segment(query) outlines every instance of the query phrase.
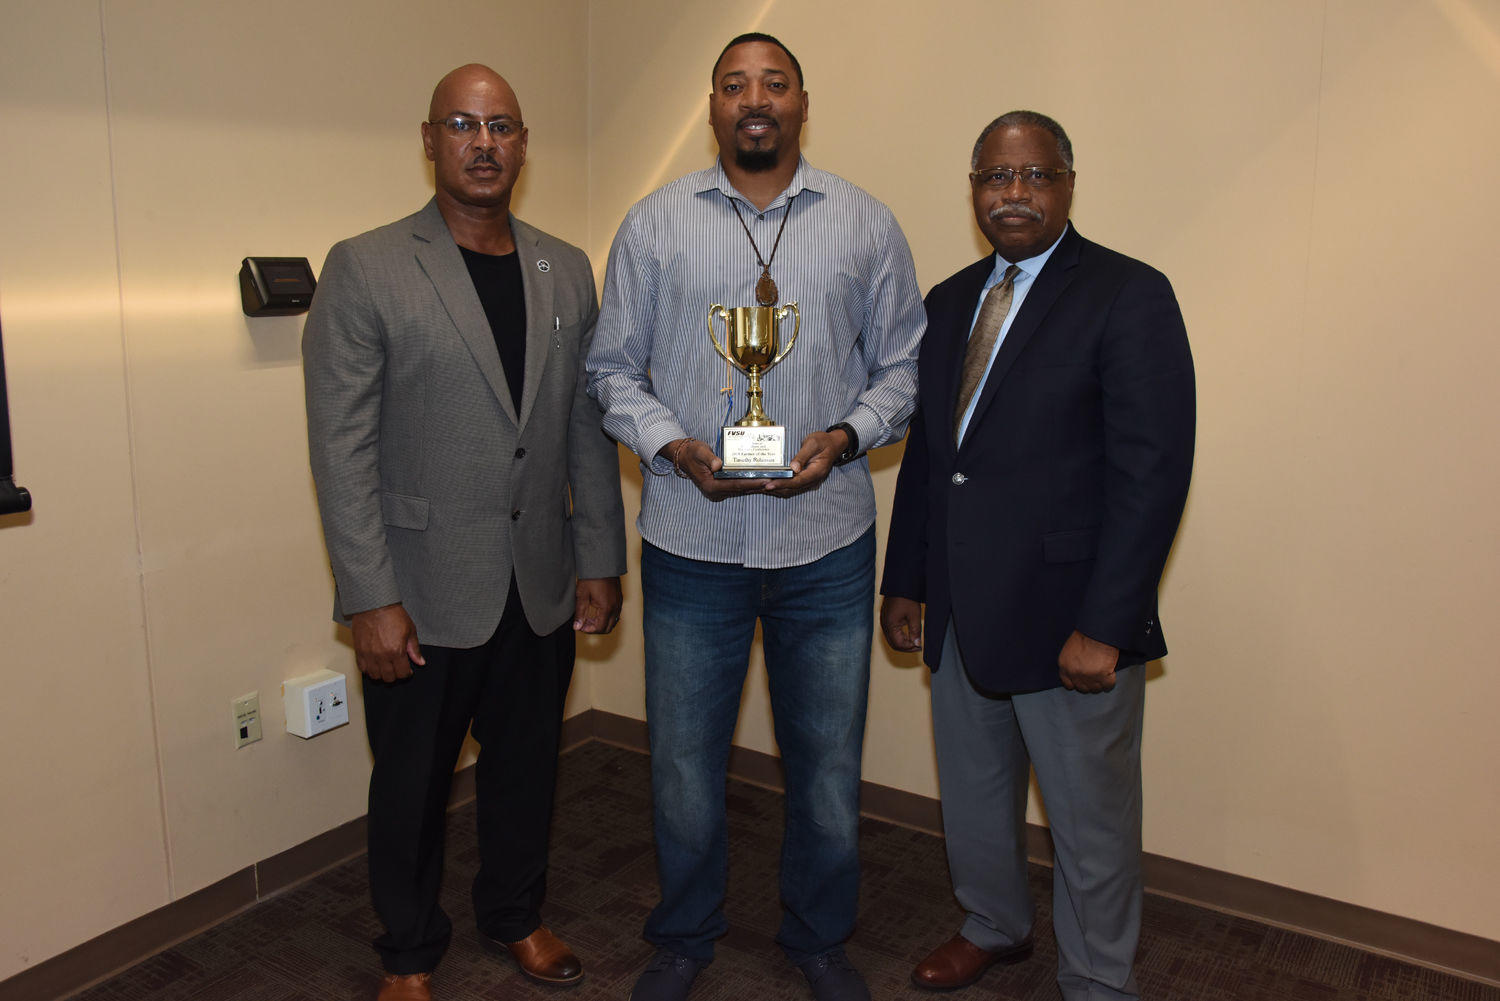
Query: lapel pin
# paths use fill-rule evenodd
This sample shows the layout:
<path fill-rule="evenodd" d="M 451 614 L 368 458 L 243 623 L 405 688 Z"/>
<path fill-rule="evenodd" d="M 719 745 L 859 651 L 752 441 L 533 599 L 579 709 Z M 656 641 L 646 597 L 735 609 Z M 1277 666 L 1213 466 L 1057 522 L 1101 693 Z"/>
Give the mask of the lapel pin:
<path fill-rule="evenodd" d="M 539 271 L 545 273 L 550 271 L 550 262 L 545 259 L 541 259 L 537 261 L 537 267 Z"/>

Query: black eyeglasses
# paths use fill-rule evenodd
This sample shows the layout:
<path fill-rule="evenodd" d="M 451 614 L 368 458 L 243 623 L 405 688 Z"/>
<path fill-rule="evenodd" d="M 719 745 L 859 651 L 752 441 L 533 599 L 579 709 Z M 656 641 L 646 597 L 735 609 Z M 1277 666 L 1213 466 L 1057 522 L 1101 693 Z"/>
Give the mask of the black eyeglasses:
<path fill-rule="evenodd" d="M 441 126 L 450 138 L 463 141 L 470 141 L 477 137 L 482 129 L 487 129 L 491 137 L 498 141 L 511 141 L 519 137 L 525 128 L 524 123 L 518 120 L 507 118 L 498 118 L 485 122 L 465 116 L 451 116 L 443 119 L 427 121 L 429 125 Z"/>
<path fill-rule="evenodd" d="M 1025 185 L 1033 189 L 1044 189 L 1049 187 L 1057 177 L 1071 173 L 1070 168 L 1050 168 L 1039 166 L 1024 166 L 1020 168 L 997 167 L 973 172 L 969 174 L 972 183 L 989 188 L 998 189 L 1008 188 L 1019 176 Z"/>

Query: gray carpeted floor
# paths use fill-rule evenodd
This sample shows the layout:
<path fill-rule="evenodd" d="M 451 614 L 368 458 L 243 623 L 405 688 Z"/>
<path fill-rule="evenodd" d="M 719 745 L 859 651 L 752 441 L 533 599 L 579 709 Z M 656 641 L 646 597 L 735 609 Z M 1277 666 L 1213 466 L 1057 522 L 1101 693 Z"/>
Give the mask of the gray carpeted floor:
<path fill-rule="evenodd" d="M 451 815 L 444 903 L 456 927 L 454 942 L 433 983 L 438 1001 L 553 999 L 560 1001 L 623 1000 L 652 950 L 639 933 L 655 897 L 647 757 L 593 742 L 563 755 L 546 921 L 583 959 L 588 975 L 574 989 L 539 988 L 522 977 L 508 956 L 476 935 L 467 900 L 477 858 L 472 806 Z M 83 1001 L 318 1001 L 372 998 L 379 969 L 369 942 L 376 932 L 361 859 L 338 867 L 76 996 Z M 1148 895 L 1137 970 L 1144 997 L 1153 1001 L 1500 1001 L 1500 990 L 1282 930 Z M 992 970 L 977 986 L 949 995 L 934 995 L 909 986 L 910 966 L 955 931 L 961 916 L 951 896 L 940 838 L 867 819 L 862 828 L 863 876 L 860 923 L 847 952 L 865 973 L 876 1001 L 954 1000 L 1056 1001 L 1055 953 L 1050 927 L 1050 870 L 1033 866 L 1032 881 L 1039 907 L 1036 953 L 1026 963 Z M 694 1001 L 806 1001 L 810 996 L 799 973 L 787 965 L 772 939 L 779 920 L 776 873 L 782 802 L 777 794 L 737 782 L 730 789 L 731 861 L 728 913 L 732 928 L 692 993 Z"/>

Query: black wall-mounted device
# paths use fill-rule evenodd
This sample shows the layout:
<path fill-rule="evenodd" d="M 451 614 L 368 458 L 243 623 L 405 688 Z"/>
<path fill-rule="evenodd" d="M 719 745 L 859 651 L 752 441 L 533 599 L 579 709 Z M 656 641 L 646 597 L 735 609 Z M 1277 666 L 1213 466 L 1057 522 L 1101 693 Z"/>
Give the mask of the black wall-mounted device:
<path fill-rule="evenodd" d="M 0 343 L 0 516 L 30 511 L 32 504 L 31 494 L 24 488 L 14 484 L 8 404 L 5 376 L 3 343 Z"/>
<path fill-rule="evenodd" d="M 242 307 L 245 314 L 252 317 L 296 315 L 308 311 L 317 282 L 307 259 L 298 257 L 247 257 L 243 261 L 239 276 L 242 296 Z"/>

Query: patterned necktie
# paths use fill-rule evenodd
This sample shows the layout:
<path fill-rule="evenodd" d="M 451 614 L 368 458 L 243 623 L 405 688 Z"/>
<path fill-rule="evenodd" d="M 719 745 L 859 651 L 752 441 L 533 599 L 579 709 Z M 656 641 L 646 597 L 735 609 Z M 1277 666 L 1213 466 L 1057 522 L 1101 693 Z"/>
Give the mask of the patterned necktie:
<path fill-rule="evenodd" d="M 1006 270 L 1001 281 L 990 289 L 981 308 L 968 342 L 964 357 L 958 396 L 953 418 L 954 439 L 957 443 L 964 415 L 987 370 L 995 342 L 1013 301 L 1013 282 L 1021 269 L 1012 263 Z"/>

